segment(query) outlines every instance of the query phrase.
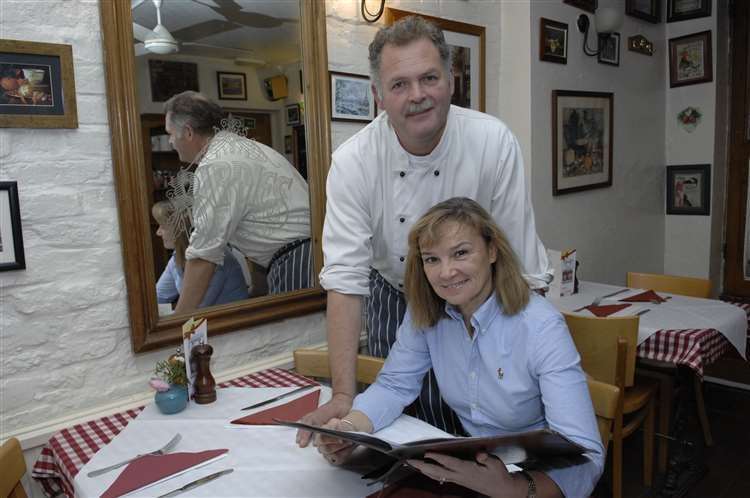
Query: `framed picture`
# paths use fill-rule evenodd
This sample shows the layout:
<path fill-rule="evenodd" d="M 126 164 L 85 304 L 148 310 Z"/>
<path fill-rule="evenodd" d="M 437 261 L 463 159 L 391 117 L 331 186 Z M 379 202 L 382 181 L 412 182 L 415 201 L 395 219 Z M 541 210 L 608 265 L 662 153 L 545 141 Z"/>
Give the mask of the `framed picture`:
<path fill-rule="evenodd" d="M 554 90 L 552 94 L 553 195 L 558 195 L 585 190 L 612 186 L 613 168 L 612 158 L 613 142 L 613 93 Z"/>
<path fill-rule="evenodd" d="M 247 100 L 247 92 L 246 77 L 245 73 L 223 72 L 217 72 L 217 78 L 218 98 L 222 100 Z"/>
<path fill-rule="evenodd" d="M 669 61 L 670 87 L 675 87 L 713 81 L 712 61 L 711 31 L 709 30 L 680 37 L 669 39 Z"/>
<path fill-rule="evenodd" d="M 675 22 L 710 16 L 712 7 L 712 0 L 668 0 L 666 22 Z"/>
<path fill-rule="evenodd" d="M 196 63 L 158 60 L 149 60 L 149 71 L 152 99 L 153 102 L 164 102 L 174 95 L 188 90 L 199 91 L 198 76 L 198 67 Z"/>
<path fill-rule="evenodd" d="M 626 14 L 630 16 L 644 20 L 653 23 L 659 23 L 661 19 L 661 10 L 660 6 L 662 0 L 626 0 Z"/>
<path fill-rule="evenodd" d="M 567 63 L 568 29 L 568 24 L 559 22 L 544 18 L 540 18 L 540 27 L 539 56 L 540 60 L 565 64 Z"/>
<path fill-rule="evenodd" d="M 595 13 L 597 6 L 597 0 L 564 0 L 564 3 L 574 6 L 592 13 Z"/>
<path fill-rule="evenodd" d="M 667 192 L 667 205 L 666 210 L 667 214 L 688 215 L 710 215 L 710 164 L 705 164 L 691 165 L 667 166 L 666 188 Z"/>
<path fill-rule="evenodd" d="M 286 106 L 286 123 L 288 126 L 292 126 L 301 124 L 300 108 L 299 104 L 294 104 Z"/>
<path fill-rule="evenodd" d="M 0 127 L 7 128 L 77 128 L 78 124 L 74 75 L 72 59 L 72 47 L 68 45 L 9 40 L 0 40 Z"/>
<path fill-rule="evenodd" d="M 446 40 L 452 51 L 453 61 L 454 92 L 451 103 L 458 106 L 483 111 L 485 110 L 485 60 L 486 56 L 485 39 L 485 27 L 464 23 L 397 9 L 386 8 L 386 24 L 389 25 L 405 16 L 418 15 L 428 20 L 441 28 Z"/>
<path fill-rule="evenodd" d="M 331 120 L 370 122 L 377 116 L 375 100 L 373 94 L 369 77 L 360 75 L 329 71 L 330 77 L 331 109 Z"/>
<path fill-rule="evenodd" d="M 292 154 L 293 150 L 292 136 L 290 135 L 285 135 L 284 140 L 284 150 L 286 154 Z"/>
<path fill-rule="evenodd" d="M 17 182 L 0 182 L 0 271 L 6 271 L 26 268 L 22 235 Z"/>
<path fill-rule="evenodd" d="M 599 38 L 599 49 L 597 58 L 599 63 L 619 66 L 620 62 L 620 44 L 621 38 L 620 33 L 611 33 L 607 35 L 601 35 Z"/>

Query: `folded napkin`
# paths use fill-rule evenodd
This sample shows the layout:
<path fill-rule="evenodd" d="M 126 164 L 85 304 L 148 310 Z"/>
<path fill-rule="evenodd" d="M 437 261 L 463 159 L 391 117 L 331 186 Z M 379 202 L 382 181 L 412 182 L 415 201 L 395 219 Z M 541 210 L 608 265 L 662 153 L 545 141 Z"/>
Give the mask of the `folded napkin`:
<path fill-rule="evenodd" d="M 610 305 L 590 305 L 583 308 L 589 311 L 593 314 L 598 317 L 607 317 L 621 310 L 630 306 L 630 304 L 614 304 Z"/>
<path fill-rule="evenodd" d="M 625 298 L 618 300 L 624 302 L 653 302 L 655 301 L 659 303 L 665 302 L 667 299 L 660 296 L 652 290 L 648 290 L 638 294 Z"/>
<path fill-rule="evenodd" d="M 231 421 L 232 424 L 249 425 L 276 425 L 275 419 L 291 421 L 295 421 L 300 419 L 317 408 L 321 391 L 318 389 L 303 396 L 295 399 L 285 404 L 277 406 L 237 419 Z"/>
<path fill-rule="evenodd" d="M 172 477 L 191 468 L 205 463 L 227 453 L 229 449 L 213 449 L 194 453 L 184 452 L 171 453 L 164 455 L 146 455 L 131 462 L 106 491 L 102 494 L 100 498 L 115 498 L 153 484 L 166 478 Z"/>
<path fill-rule="evenodd" d="M 478 497 L 478 493 L 457 484 L 447 482 L 442 485 L 438 482 L 420 473 L 416 473 L 412 475 L 389 485 L 384 488 L 369 495 L 365 498 L 449 498 Z"/>

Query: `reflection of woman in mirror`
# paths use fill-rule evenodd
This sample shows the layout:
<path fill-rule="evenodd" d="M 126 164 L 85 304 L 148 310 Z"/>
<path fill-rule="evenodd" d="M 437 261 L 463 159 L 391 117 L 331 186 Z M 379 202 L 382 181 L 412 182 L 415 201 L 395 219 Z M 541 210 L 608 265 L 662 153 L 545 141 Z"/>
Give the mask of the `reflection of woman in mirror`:
<path fill-rule="evenodd" d="M 482 452 L 467 460 L 436 453 L 427 453 L 424 460 L 409 460 L 409 464 L 433 480 L 453 482 L 490 496 L 528 496 L 535 485 L 538 497 L 589 496 L 604 467 L 604 451 L 579 355 L 562 316 L 550 303 L 530 290 L 522 275 L 522 269 L 506 237 L 481 205 L 467 198 L 453 198 L 435 205 L 414 225 L 409 234 L 405 279 L 408 307 L 397 338 L 375 383 L 354 399 L 352 410 L 343 419 L 331 419 L 325 427 L 348 431 L 374 432 L 390 425 L 419 394 L 425 373 L 433 367 L 442 397 L 459 417 L 463 427 L 471 436 L 505 435 L 549 428 L 585 447 L 585 458 L 560 465 L 546 465 L 542 460 L 532 472 L 510 474 L 501 460 Z M 337 465 L 348 459 L 354 447 L 338 439 L 316 436 L 316 445 L 329 462 Z"/>
<path fill-rule="evenodd" d="M 161 237 L 165 248 L 173 251 L 165 269 L 156 284 L 157 303 L 173 303 L 178 300 L 182 287 L 185 264 L 185 251 L 188 246 L 188 233 L 192 230 L 189 221 L 185 221 L 185 230 L 177 230 L 175 221 L 177 217 L 171 203 L 167 201 L 161 201 L 154 204 L 152 208 L 152 213 L 159 226 L 156 233 Z M 217 266 L 200 306 L 201 307 L 223 304 L 248 298 L 248 288 L 240 265 L 227 246 L 224 255 L 224 264 Z"/>

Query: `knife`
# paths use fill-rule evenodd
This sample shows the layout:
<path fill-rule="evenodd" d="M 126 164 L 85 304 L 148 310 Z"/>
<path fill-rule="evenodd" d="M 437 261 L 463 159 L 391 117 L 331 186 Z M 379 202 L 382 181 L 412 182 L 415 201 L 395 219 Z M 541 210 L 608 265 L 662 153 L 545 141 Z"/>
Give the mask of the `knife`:
<path fill-rule="evenodd" d="M 181 493 L 202 485 L 212 481 L 226 474 L 232 473 L 234 469 L 233 468 L 229 468 L 214 473 L 198 479 L 191 482 L 179 488 L 165 494 L 160 495 L 156 498 L 166 498 L 170 497 L 175 496 Z"/>
<path fill-rule="evenodd" d="M 317 386 L 313 386 L 307 385 L 309 386 L 304 386 L 285 393 L 270 399 L 262 401 L 246 407 L 240 409 L 242 410 L 248 410 L 269 404 L 302 391 Z"/>
<path fill-rule="evenodd" d="M 624 288 L 602 296 L 600 297 L 605 298 L 609 298 L 627 291 L 631 289 L 627 288 Z"/>

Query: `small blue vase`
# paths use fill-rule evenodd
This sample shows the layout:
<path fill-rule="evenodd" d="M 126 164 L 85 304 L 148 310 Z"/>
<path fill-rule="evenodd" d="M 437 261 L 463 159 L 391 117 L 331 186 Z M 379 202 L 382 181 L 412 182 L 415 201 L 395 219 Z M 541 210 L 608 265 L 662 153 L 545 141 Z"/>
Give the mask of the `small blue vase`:
<path fill-rule="evenodd" d="M 157 392 L 155 395 L 155 403 L 159 409 L 164 414 L 172 414 L 180 412 L 186 408 L 188 401 L 188 392 L 186 386 L 176 385 L 170 385 L 170 387 L 167 391 L 161 392 Z"/>

